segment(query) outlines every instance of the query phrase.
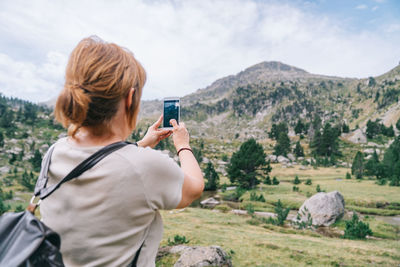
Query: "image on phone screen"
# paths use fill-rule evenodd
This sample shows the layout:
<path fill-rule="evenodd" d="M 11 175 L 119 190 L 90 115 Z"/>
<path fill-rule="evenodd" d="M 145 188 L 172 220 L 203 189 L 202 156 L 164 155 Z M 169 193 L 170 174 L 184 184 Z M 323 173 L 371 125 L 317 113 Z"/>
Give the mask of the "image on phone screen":
<path fill-rule="evenodd" d="M 170 121 L 172 119 L 175 119 L 178 123 L 179 125 L 179 112 L 180 106 L 179 99 L 175 99 L 173 100 L 164 100 L 163 117 L 163 128 L 172 128 L 172 124 L 171 126 Z"/>

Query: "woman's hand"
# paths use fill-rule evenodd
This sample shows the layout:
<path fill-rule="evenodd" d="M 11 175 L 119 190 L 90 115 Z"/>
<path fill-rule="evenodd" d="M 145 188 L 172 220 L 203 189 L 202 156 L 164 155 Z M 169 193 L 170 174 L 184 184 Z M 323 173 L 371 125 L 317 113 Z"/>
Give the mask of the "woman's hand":
<path fill-rule="evenodd" d="M 173 139 L 174 145 L 177 151 L 178 151 L 182 148 L 190 148 L 189 141 L 189 134 L 186 128 L 184 123 L 182 122 L 178 125 L 175 119 L 171 119 L 170 122 L 172 124 L 173 128 Z"/>
<path fill-rule="evenodd" d="M 138 146 L 145 147 L 149 146 L 153 148 L 162 140 L 168 137 L 172 134 L 172 131 L 167 129 L 160 129 L 159 127 L 161 124 L 163 118 L 162 114 L 159 119 L 152 125 L 149 127 L 145 135 L 142 140 L 138 141 Z"/>

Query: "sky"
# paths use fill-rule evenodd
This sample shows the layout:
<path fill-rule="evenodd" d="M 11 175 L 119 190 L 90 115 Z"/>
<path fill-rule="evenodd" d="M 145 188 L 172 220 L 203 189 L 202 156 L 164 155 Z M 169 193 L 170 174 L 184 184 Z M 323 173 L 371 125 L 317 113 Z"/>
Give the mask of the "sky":
<path fill-rule="evenodd" d="M 278 61 L 304 69 L 312 73 L 348 77 L 363 78 L 383 74 L 398 65 L 400 61 L 400 0 L 199 0 L 173 1 L 125 0 L 105 1 L 72 0 L 64 1 L 38 0 L 1 0 L 0 8 L 0 93 L 34 102 L 41 102 L 56 98 L 63 86 L 65 69 L 70 53 L 80 40 L 94 34 L 106 41 L 118 44 L 132 51 L 145 68 L 148 78 L 143 94 L 143 100 L 158 99 L 170 96 L 183 96 L 205 87 L 220 78 L 237 73 L 255 64 L 265 61 Z"/>

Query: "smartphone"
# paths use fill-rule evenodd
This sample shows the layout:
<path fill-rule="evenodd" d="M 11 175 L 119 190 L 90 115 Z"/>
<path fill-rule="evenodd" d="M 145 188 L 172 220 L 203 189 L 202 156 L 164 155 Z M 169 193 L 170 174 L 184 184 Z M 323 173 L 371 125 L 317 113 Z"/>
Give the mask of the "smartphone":
<path fill-rule="evenodd" d="M 177 97 L 168 97 L 163 99 L 163 123 L 162 128 L 168 129 L 172 129 L 173 127 L 170 123 L 170 119 L 175 119 L 179 125 L 180 117 L 180 99 Z"/>

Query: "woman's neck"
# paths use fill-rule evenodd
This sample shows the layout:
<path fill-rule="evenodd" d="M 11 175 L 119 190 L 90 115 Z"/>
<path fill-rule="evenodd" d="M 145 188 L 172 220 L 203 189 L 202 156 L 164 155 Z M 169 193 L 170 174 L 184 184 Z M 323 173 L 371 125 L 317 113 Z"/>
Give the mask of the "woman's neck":
<path fill-rule="evenodd" d="M 108 129 L 110 130 L 106 133 L 101 135 L 95 135 L 95 126 L 91 127 L 81 127 L 78 131 L 75 136 L 70 138 L 71 141 L 77 145 L 82 146 L 104 146 L 116 142 L 120 141 L 124 141 L 134 129 L 130 129 L 128 125 L 127 118 L 124 108 L 123 102 L 121 101 L 119 108 L 116 114 L 108 124 L 109 125 Z"/>

